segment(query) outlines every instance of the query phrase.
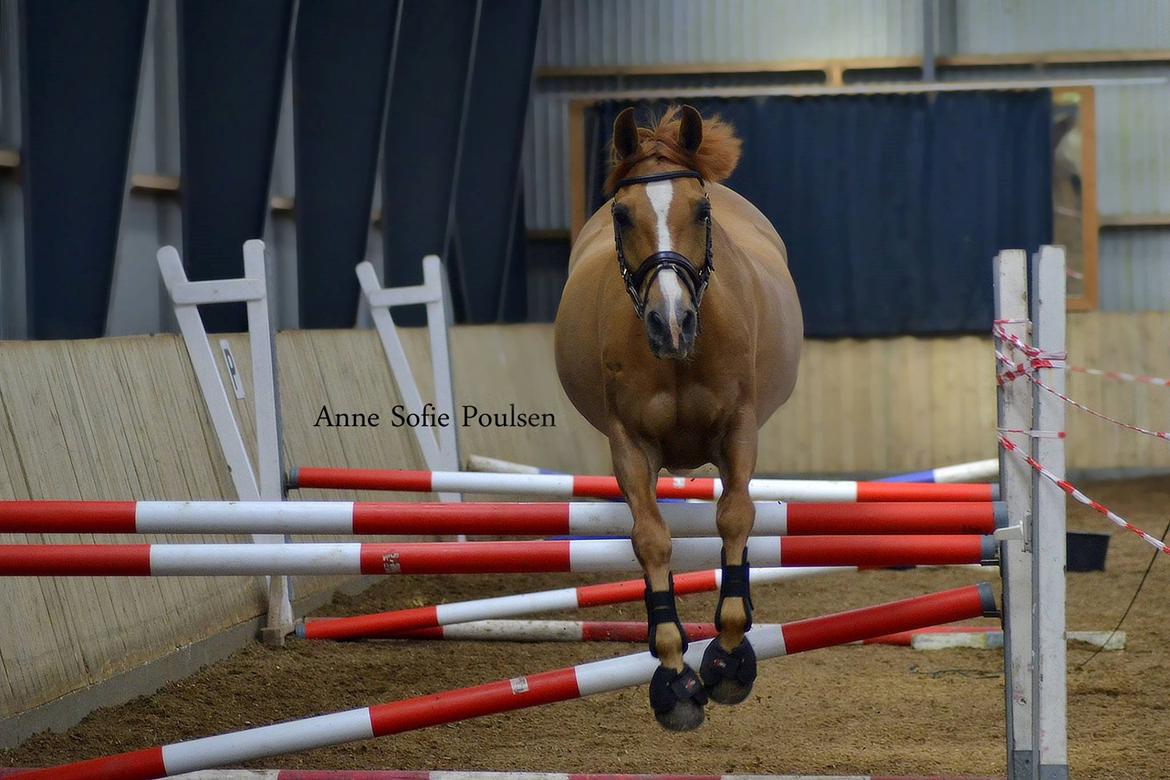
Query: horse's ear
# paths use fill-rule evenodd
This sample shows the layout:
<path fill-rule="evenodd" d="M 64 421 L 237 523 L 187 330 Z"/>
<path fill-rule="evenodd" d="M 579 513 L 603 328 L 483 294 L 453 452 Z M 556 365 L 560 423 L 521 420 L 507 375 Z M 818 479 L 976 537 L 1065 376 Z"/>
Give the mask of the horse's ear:
<path fill-rule="evenodd" d="M 635 120 L 635 113 L 633 107 L 628 107 L 619 113 L 614 123 L 613 132 L 613 146 L 619 160 L 633 155 L 637 150 L 639 145 L 637 126 Z"/>
<path fill-rule="evenodd" d="M 697 152 L 702 143 L 703 135 L 703 120 L 699 111 L 690 105 L 683 105 L 680 110 L 681 118 L 679 129 L 679 143 L 686 152 L 693 154 Z"/>

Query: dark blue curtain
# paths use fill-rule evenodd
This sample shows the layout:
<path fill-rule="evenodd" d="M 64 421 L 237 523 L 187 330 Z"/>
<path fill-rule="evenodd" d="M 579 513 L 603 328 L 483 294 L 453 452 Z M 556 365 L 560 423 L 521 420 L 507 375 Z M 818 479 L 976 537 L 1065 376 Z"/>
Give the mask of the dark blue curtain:
<path fill-rule="evenodd" d="M 526 308 L 523 229 L 520 199 L 518 189 L 520 162 L 540 7 L 540 0 L 513 0 L 484 3 L 481 14 L 467 113 L 468 118 L 460 164 L 456 211 L 460 287 L 457 291 L 467 321 L 477 323 L 524 319 Z"/>
<path fill-rule="evenodd" d="M 232 278 L 242 275 L 242 243 L 262 236 L 269 211 L 269 187 L 294 10 L 298 16 L 293 60 L 293 105 L 301 323 L 306 327 L 352 326 L 358 297 L 353 267 L 364 256 L 379 152 L 384 154 L 383 234 L 388 285 L 419 283 L 423 255 L 436 252 L 447 262 L 456 316 L 465 321 L 523 320 L 526 312 L 526 250 L 519 165 L 541 0 L 371 0 L 362 3 L 313 0 L 178 0 L 179 88 L 184 263 L 193 280 Z M 24 193 L 30 333 L 37 338 L 99 336 L 104 331 L 148 6 L 147 0 L 21 0 Z M 203 317 L 210 331 L 239 331 L 246 326 L 244 305 L 207 306 Z M 395 315 L 403 324 L 420 322 L 408 312 Z"/>
<path fill-rule="evenodd" d="M 443 258 L 450 274 L 457 270 L 457 264 L 449 262 L 448 247 L 453 230 L 452 217 L 470 71 L 480 11 L 480 0 L 403 0 L 383 144 L 383 197 L 382 222 L 386 287 L 422 283 L 422 258 L 433 253 Z M 395 309 L 394 320 L 402 325 L 418 325 L 426 321 L 422 305 Z M 461 288 L 457 278 L 453 278 L 452 289 Z M 457 310 L 462 299 L 455 297 Z"/>
<path fill-rule="evenodd" d="M 776 97 L 687 100 L 706 116 L 717 114 L 734 124 L 744 143 L 743 159 L 727 184 L 753 202 L 772 221 L 787 245 L 790 265 L 802 301 L 807 335 L 815 337 L 867 337 L 988 332 L 992 318 L 991 259 L 1002 248 L 1034 249 L 1052 238 L 1051 97 L 1047 90 L 815 97 Z M 586 121 L 592 162 L 588 185 L 595 208 L 605 201 L 599 187 L 604 180 L 613 119 L 629 103 L 613 101 L 597 104 Z M 640 103 L 644 121 L 661 113 L 666 103 Z"/>
<path fill-rule="evenodd" d="M 300 0 L 293 63 L 294 126 L 300 326 L 306 328 L 354 326 L 359 290 L 353 267 L 365 258 L 392 47 L 399 6 L 396 0 L 342 4 L 332 0 Z"/>
<path fill-rule="evenodd" d="M 21 97 L 23 106 L 22 176 L 25 213 L 26 281 L 30 338 L 96 338 L 104 333 L 122 203 L 148 3 L 144 0 L 94 0 L 84 3 L 61 0 L 26 0 L 20 6 L 23 46 Z"/>
<path fill-rule="evenodd" d="M 292 18 L 292 0 L 179 0 L 179 35 L 180 105 L 184 263 L 192 280 L 235 278 L 243 275 L 242 244 L 248 239 L 261 238 L 269 206 L 269 185 Z M 246 329 L 245 304 L 209 307 L 202 313 L 209 331 L 242 331 Z"/>

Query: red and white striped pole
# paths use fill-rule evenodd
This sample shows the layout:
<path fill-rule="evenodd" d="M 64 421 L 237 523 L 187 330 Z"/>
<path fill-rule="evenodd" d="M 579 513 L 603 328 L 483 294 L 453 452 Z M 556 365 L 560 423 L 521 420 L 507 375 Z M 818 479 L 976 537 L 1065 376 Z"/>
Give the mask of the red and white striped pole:
<path fill-rule="evenodd" d="M 941 625 L 904 631 L 864 640 L 863 644 L 879 644 L 913 647 L 914 637 L 928 635 L 962 635 L 987 634 L 992 635 L 999 634 L 1002 645 L 1002 628 L 998 626 L 972 626 L 968 625 L 954 626 Z"/>
<path fill-rule="evenodd" d="M 423 543 L 328 543 L 260 544 L 0 545 L 0 576 L 194 576 L 462 574 L 560 572 L 624 572 L 641 570 L 630 541 L 623 539 Z M 970 564 L 995 560 L 995 537 L 972 535 L 899 536 L 865 536 L 752 537 L 748 543 L 748 559 L 761 566 L 856 566 L 879 567 Z M 700 569 L 720 561 L 721 538 L 673 539 L 672 563 L 680 569 Z"/>
<path fill-rule="evenodd" d="M 21 780 L 145 780 L 228 765 L 282 754 L 377 737 L 604 693 L 649 682 L 659 662 L 645 652 L 483 685 L 177 743 L 19 774 Z M 980 584 L 789 624 L 754 628 L 749 635 L 758 658 L 764 659 L 858 641 L 870 637 L 991 614 L 997 611 L 990 584 Z M 685 659 L 693 667 L 699 664 L 708 641 L 692 643 Z"/>
<path fill-rule="evenodd" d="M 921 482 L 944 483 L 977 482 L 997 478 L 999 471 L 998 459 L 988 459 L 941 466 L 926 470 L 894 475 L 876 480 L 883 482 Z M 557 474 L 562 472 L 543 469 L 538 467 L 497 458 L 472 454 L 467 458 L 467 470 L 476 472 L 527 474 Z"/>
<path fill-rule="evenodd" d="M 543 643 L 548 642 L 611 642 L 638 643 L 648 641 L 648 625 L 643 621 L 524 620 L 508 619 L 474 621 L 405 632 L 384 637 L 388 639 L 519 642 Z M 713 623 L 683 623 L 689 642 L 714 638 L 718 633 Z M 322 618 L 318 622 L 329 623 L 330 618 Z"/>
<path fill-rule="evenodd" d="M 574 502 L 526 503 L 439 503 L 315 501 L 0 501 L 0 533 L 182 533 L 416 535 L 628 535 L 632 527 L 631 512 L 624 503 Z M 995 502 L 793 503 L 757 501 L 754 535 L 917 534 L 991 534 L 1005 523 L 1004 505 Z M 717 536 L 714 503 L 664 503 L 659 508 L 673 536 Z"/>
<path fill-rule="evenodd" d="M 615 477 L 545 474 L 506 474 L 475 472 L 444 472 L 301 467 L 290 472 L 287 485 L 291 489 L 317 488 L 386 491 L 480 493 L 487 494 L 517 494 L 560 497 L 622 498 Z M 801 502 L 993 501 L 998 499 L 998 487 L 990 484 L 953 484 L 757 479 L 752 479 L 749 488 L 752 499 Z M 722 494 L 722 482 L 714 478 L 668 477 L 657 480 L 657 496 L 663 498 L 715 500 Z"/>
<path fill-rule="evenodd" d="M 495 772 L 438 770 L 433 771 L 391 770 L 238 770 L 213 770 L 185 773 L 173 780 L 1002 780 L 1002 778 L 933 775 L 928 778 L 903 776 L 853 775 L 838 778 L 785 775 L 691 775 L 663 774 L 604 774 L 525 772 Z M 26 770 L 0 769 L 0 778 L 8 778 Z"/>
<path fill-rule="evenodd" d="M 645 621 L 528 620 L 505 619 L 501 620 L 481 620 L 402 632 L 380 638 L 403 640 L 489 641 L 529 643 L 562 642 L 597 642 L 642 643 L 648 641 L 648 627 Z M 972 637 L 982 638 L 981 647 L 1003 646 L 1000 626 L 943 625 L 918 629 L 862 640 L 859 644 L 913 646 L 915 637 L 929 636 L 952 637 L 966 645 L 973 642 Z M 719 632 L 713 623 L 683 623 L 689 641 L 714 638 Z M 321 618 L 321 622 L 329 622 L 331 618 Z"/>
<path fill-rule="evenodd" d="M 398 633 L 482 620 L 506 618 L 545 612 L 636 602 L 643 600 L 645 584 L 643 578 L 618 582 L 581 586 L 448 603 L 415 608 L 324 620 L 309 619 L 295 628 L 300 638 L 340 640 L 387 637 Z M 794 567 L 790 568 L 751 568 L 751 581 L 757 585 L 828 573 L 852 571 L 855 567 Z M 721 569 L 676 574 L 674 578 L 675 593 L 679 596 L 719 590 L 721 580 Z"/>

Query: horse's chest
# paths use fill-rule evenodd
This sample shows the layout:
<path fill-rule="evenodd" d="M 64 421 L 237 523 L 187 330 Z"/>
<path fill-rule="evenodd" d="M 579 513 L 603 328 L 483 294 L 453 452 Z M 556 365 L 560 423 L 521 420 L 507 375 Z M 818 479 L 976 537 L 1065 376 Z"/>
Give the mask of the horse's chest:
<path fill-rule="evenodd" d="M 716 433 L 724 416 L 723 405 L 714 392 L 702 385 L 689 385 L 684 388 L 660 388 L 647 393 L 634 404 L 635 408 L 631 410 L 635 424 L 645 436 L 665 442 L 678 438 L 704 440 Z"/>

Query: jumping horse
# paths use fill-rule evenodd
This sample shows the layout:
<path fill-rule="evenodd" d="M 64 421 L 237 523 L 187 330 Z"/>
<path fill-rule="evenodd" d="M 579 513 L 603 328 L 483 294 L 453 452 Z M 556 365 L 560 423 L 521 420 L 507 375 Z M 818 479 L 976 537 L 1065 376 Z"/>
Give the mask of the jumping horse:
<path fill-rule="evenodd" d="M 556 367 L 567 396 L 588 421 L 609 438 L 615 475 L 634 519 L 631 541 L 645 576 L 650 652 L 661 662 L 650 685 L 650 704 L 660 724 L 671 731 L 690 730 L 702 724 L 707 698 L 730 705 L 745 700 L 756 677 L 756 657 L 745 634 L 753 621 L 746 543 L 755 519 L 748 488 L 756 463 L 758 429 L 790 395 L 795 384 L 803 333 L 802 314 L 781 237 L 763 214 L 742 196 L 721 184 L 735 169 L 742 145 L 729 125 L 686 106 L 670 108 L 653 127 L 637 127 L 632 109 L 623 110 L 615 120 L 607 192 L 614 196 L 585 223 L 573 247 L 555 328 Z M 698 675 L 683 661 L 688 639 L 677 614 L 670 563 L 672 538 L 656 503 L 656 481 L 661 468 L 680 474 L 707 463 L 716 465 L 724 487 L 716 511 L 716 527 L 722 539 L 722 580 L 715 620 L 720 634 L 704 654 Z"/>

